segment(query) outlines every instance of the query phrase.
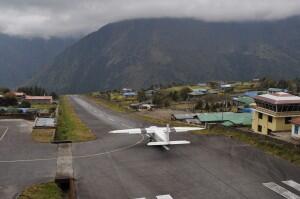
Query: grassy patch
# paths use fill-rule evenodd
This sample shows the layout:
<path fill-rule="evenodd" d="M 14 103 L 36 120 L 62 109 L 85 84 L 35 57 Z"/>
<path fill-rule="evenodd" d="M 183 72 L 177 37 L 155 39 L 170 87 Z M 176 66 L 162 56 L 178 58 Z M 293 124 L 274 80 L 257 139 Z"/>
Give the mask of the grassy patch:
<path fill-rule="evenodd" d="M 137 119 L 151 123 L 151 124 L 161 126 L 166 126 L 164 125 L 168 124 L 172 126 L 192 126 L 194 125 L 190 125 L 184 122 L 169 120 L 171 119 L 156 118 L 152 116 L 148 115 L 146 115 L 138 113 L 131 113 L 130 116 Z"/>
<path fill-rule="evenodd" d="M 20 195 L 18 198 L 19 199 L 63 199 L 63 193 L 61 189 L 53 182 L 48 182 L 50 183 L 45 183 L 34 185 L 30 187 L 25 189 Z"/>
<path fill-rule="evenodd" d="M 125 107 L 127 104 L 126 105 L 111 101 L 106 100 L 99 97 L 95 97 L 90 95 L 85 96 L 87 97 L 95 102 L 95 103 L 100 105 L 101 106 L 105 107 L 114 111 L 123 113 L 128 112 L 129 112 L 128 108 Z"/>
<path fill-rule="evenodd" d="M 261 137 L 256 135 L 252 135 L 245 133 L 243 133 L 237 130 L 229 128 L 219 127 L 215 126 L 210 129 L 202 130 L 204 131 L 195 132 L 193 133 L 204 135 L 221 135 L 231 137 L 238 140 L 258 148 L 269 154 L 277 156 L 295 164 L 295 165 L 300 166 L 300 151 L 294 147 L 289 146 L 289 145 L 273 141 L 271 139 L 265 138 L 265 139 Z"/>
<path fill-rule="evenodd" d="M 32 103 L 31 108 L 42 109 L 55 109 L 57 105 L 55 104 L 33 104 Z"/>
<path fill-rule="evenodd" d="M 48 143 L 52 142 L 54 137 L 55 131 L 55 129 L 33 129 L 32 134 L 32 139 L 37 142 Z"/>
<path fill-rule="evenodd" d="M 67 97 L 63 95 L 60 99 L 59 115 L 58 120 L 57 132 L 56 136 L 56 140 L 68 140 L 76 142 L 93 140 L 97 138 L 96 137 L 87 126 L 83 123 L 75 112 Z"/>
<path fill-rule="evenodd" d="M 110 101 L 89 95 L 87 95 L 88 98 L 92 100 L 99 105 L 107 108 L 114 111 L 122 113 L 128 113 L 129 118 L 130 117 L 151 123 L 155 125 L 160 125 L 165 126 L 163 125 L 169 124 L 173 126 L 179 125 L 182 126 L 192 126 L 185 123 L 176 121 L 169 120 L 158 118 L 152 117 L 148 115 L 145 115 L 135 111 L 133 111 L 125 107 L 128 107 L 128 105 L 122 105 L 116 102 Z"/>

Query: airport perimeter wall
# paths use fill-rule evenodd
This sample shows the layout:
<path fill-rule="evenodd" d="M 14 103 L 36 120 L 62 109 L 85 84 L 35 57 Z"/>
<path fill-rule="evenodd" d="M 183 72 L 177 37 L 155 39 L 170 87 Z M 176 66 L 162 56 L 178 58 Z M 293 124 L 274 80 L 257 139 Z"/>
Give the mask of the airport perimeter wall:
<path fill-rule="evenodd" d="M 233 127 L 226 127 L 220 124 L 216 124 L 211 126 L 208 128 L 213 128 L 215 127 L 221 130 L 227 131 L 225 130 L 230 130 L 238 132 L 242 134 L 246 134 L 248 136 L 256 138 L 259 138 L 259 140 L 263 141 L 261 142 L 266 141 L 270 142 L 274 145 L 276 145 L 281 147 L 285 147 L 287 148 L 296 150 L 300 152 L 300 143 L 298 144 L 296 144 L 288 142 L 274 138 L 270 136 L 261 134 L 255 133 L 249 130 L 246 130 Z"/>

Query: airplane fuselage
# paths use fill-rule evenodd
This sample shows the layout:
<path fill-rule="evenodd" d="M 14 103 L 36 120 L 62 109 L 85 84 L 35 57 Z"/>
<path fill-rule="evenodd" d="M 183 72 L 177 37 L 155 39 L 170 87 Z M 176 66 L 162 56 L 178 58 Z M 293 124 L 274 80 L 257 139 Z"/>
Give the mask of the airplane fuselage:
<path fill-rule="evenodd" d="M 147 128 L 138 128 L 130 129 L 118 130 L 110 131 L 110 133 L 116 133 L 137 134 L 141 134 L 146 135 L 150 138 L 150 142 L 147 143 L 147 146 L 160 146 L 168 150 L 169 150 L 168 145 L 177 145 L 190 144 L 190 142 L 185 140 L 179 140 L 171 141 L 170 138 L 170 133 L 172 133 L 177 132 L 175 133 L 191 131 L 201 130 L 204 128 L 192 127 L 172 127 L 170 128 L 168 124 L 166 127 L 158 127 L 154 126 Z"/>
<path fill-rule="evenodd" d="M 157 129 L 155 131 L 150 137 L 152 139 L 156 142 L 169 142 L 169 137 L 166 132 L 160 130 L 155 127 L 151 127 L 149 128 L 153 128 Z M 169 148 L 165 145 L 160 146 L 167 150 L 169 150 Z"/>
<path fill-rule="evenodd" d="M 169 140 L 166 140 L 166 137 L 164 132 L 159 131 L 154 133 L 152 138 L 156 141 L 162 141 L 165 142 Z"/>
<path fill-rule="evenodd" d="M 148 128 L 149 130 L 154 132 L 155 133 L 151 134 L 150 139 L 151 137 L 154 141 L 161 142 L 168 142 L 169 140 L 167 135 L 165 134 L 167 133 L 161 130 L 155 126 L 153 126 Z"/>

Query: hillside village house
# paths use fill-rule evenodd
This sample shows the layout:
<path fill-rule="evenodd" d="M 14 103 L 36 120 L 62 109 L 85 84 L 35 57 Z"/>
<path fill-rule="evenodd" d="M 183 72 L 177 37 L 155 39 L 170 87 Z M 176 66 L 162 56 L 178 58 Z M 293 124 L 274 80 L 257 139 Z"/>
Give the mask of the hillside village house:
<path fill-rule="evenodd" d="M 277 132 L 290 131 L 292 126 L 291 121 L 292 119 L 300 116 L 300 97 L 296 96 L 287 93 L 281 92 L 277 92 L 279 93 L 267 94 L 261 95 L 254 98 L 257 105 L 253 114 L 252 129 L 255 132 L 264 134 L 268 134 L 273 132 Z"/>
<path fill-rule="evenodd" d="M 21 100 L 25 99 L 26 95 L 24 92 L 14 92 L 12 93 L 16 96 L 17 100 Z"/>
<path fill-rule="evenodd" d="M 269 88 L 268 91 L 269 94 L 273 94 L 279 92 L 286 92 L 287 94 L 288 90 L 287 89 L 275 88 Z"/>
<path fill-rule="evenodd" d="M 292 125 L 292 138 L 299 139 L 300 139 L 300 118 L 295 118 L 291 121 Z"/>
<path fill-rule="evenodd" d="M 25 100 L 31 103 L 32 104 L 52 104 L 53 100 L 52 96 L 28 96 L 28 94 L 25 98 Z"/>

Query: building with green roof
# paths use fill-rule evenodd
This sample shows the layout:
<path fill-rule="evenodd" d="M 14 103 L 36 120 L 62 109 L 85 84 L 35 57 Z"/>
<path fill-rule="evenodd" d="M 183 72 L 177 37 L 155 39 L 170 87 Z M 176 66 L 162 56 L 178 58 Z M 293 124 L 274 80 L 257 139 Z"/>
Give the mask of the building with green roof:
<path fill-rule="evenodd" d="M 252 114 L 250 113 L 243 113 L 223 112 L 218 112 L 216 113 L 203 113 L 197 114 L 197 117 L 201 124 L 206 124 L 204 125 L 215 123 L 219 123 L 224 125 L 225 126 L 251 126 L 252 122 Z"/>
<path fill-rule="evenodd" d="M 245 96 L 241 96 L 243 97 L 238 97 L 233 99 L 233 100 L 237 106 L 243 106 L 247 108 L 248 106 L 249 108 L 251 104 L 255 103 L 255 100 L 253 98 Z"/>

